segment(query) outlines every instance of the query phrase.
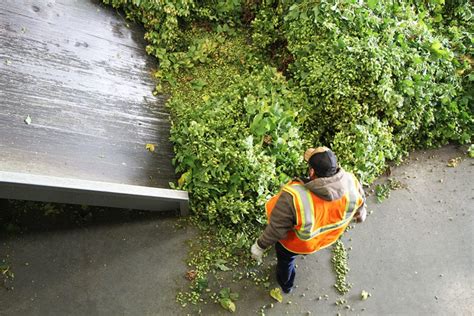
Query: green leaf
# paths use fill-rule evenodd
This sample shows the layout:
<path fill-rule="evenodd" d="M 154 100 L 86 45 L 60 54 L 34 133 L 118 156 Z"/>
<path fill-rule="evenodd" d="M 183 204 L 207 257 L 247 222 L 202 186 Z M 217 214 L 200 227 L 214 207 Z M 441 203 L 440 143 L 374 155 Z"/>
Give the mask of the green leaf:
<path fill-rule="evenodd" d="M 414 64 L 417 65 L 422 64 L 423 60 L 418 56 L 414 56 L 413 59 L 412 58 Z"/>
<path fill-rule="evenodd" d="M 219 293 L 220 298 L 230 298 L 230 292 L 231 294 L 230 288 L 223 288 Z"/>
<path fill-rule="evenodd" d="M 148 143 L 145 145 L 145 149 L 149 150 L 150 152 L 154 152 L 155 150 L 155 145 L 153 144 Z"/>
<path fill-rule="evenodd" d="M 368 0 L 367 3 L 368 7 L 373 10 L 373 8 L 374 10 L 378 2 L 378 0 Z"/>
<path fill-rule="evenodd" d="M 216 266 L 219 270 L 224 271 L 228 271 L 233 270 L 225 265 L 221 264 L 216 264 Z"/>
<path fill-rule="evenodd" d="M 207 278 L 201 278 L 196 281 L 196 288 L 197 292 L 202 292 L 204 289 L 208 288 L 208 282 Z"/>
<path fill-rule="evenodd" d="M 192 81 L 191 82 L 191 86 L 194 90 L 198 90 L 198 91 L 202 90 L 205 85 L 206 87 L 206 82 L 204 80 L 200 79 L 196 79 Z"/>
<path fill-rule="evenodd" d="M 270 291 L 270 296 L 276 300 L 277 301 L 281 303 L 283 300 L 282 293 L 280 288 L 275 288 Z"/>
<path fill-rule="evenodd" d="M 183 173 L 179 179 L 178 180 L 178 185 L 180 188 L 182 187 L 190 181 L 192 173 L 192 170 L 188 170 L 187 172 Z"/>
<path fill-rule="evenodd" d="M 388 198 L 390 195 L 390 186 L 386 184 L 379 184 L 375 186 L 375 191 L 377 202 L 380 203 L 384 200 Z"/>
<path fill-rule="evenodd" d="M 269 120 L 267 118 L 263 118 L 263 115 L 264 114 L 260 113 L 255 116 L 255 117 L 250 126 L 250 128 L 254 134 L 258 137 L 263 136 L 269 128 L 270 126 Z"/>
<path fill-rule="evenodd" d="M 367 291 L 363 290 L 362 289 L 361 295 L 361 299 L 363 300 L 367 300 L 369 296 L 369 293 Z"/>
<path fill-rule="evenodd" d="M 441 14 L 437 14 L 433 19 L 434 22 L 438 23 L 442 21 L 443 20 L 443 16 Z"/>
<path fill-rule="evenodd" d="M 295 20 L 299 17 L 300 13 L 299 9 L 297 4 L 293 4 L 289 9 L 289 11 L 287 15 L 286 15 L 284 19 L 288 21 L 291 20 Z"/>
<path fill-rule="evenodd" d="M 430 50 L 434 53 L 439 57 L 447 56 L 448 54 L 448 53 L 444 48 L 440 41 L 436 40 L 431 44 L 430 49 Z"/>
<path fill-rule="evenodd" d="M 434 51 L 438 51 L 442 48 L 442 44 L 437 40 L 435 41 L 431 44 L 431 49 Z"/>
<path fill-rule="evenodd" d="M 468 150 L 468 154 L 470 158 L 474 158 L 474 144 L 471 144 Z"/>
<path fill-rule="evenodd" d="M 235 292 L 231 292 L 233 293 L 230 293 L 230 299 L 233 301 L 237 300 L 239 298 L 239 294 Z"/>
<path fill-rule="evenodd" d="M 228 298 L 224 298 L 219 300 L 220 303 L 223 308 L 231 312 L 235 312 L 236 311 L 236 307 L 234 302 L 232 302 L 232 300 Z"/>
<path fill-rule="evenodd" d="M 222 271 L 230 271 L 231 269 L 225 265 L 225 261 L 223 260 L 218 260 L 215 264 L 216 267 Z"/>

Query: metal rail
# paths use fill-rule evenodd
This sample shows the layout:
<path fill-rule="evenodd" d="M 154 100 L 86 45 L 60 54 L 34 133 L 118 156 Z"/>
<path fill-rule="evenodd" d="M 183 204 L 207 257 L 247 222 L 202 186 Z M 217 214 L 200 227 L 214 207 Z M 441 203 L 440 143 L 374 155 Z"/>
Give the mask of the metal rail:
<path fill-rule="evenodd" d="M 181 215 L 187 215 L 189 210 L 188 193 L 184 191 L 140 186 L 105 182 L 93 181 L 37 175 L 30 174 L 0 171 L 0 198 L 5 198 L 51 202 L 91 205 L 98 206 L 125 208 L 156 211 L 168 211 L 179 210 Z"/>

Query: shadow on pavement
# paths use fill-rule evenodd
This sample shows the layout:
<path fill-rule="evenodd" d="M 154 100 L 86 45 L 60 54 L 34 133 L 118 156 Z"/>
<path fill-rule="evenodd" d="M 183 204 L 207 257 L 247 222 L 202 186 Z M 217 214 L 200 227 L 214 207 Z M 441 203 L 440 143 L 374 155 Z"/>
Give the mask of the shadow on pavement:
<path fill-rule="evenodd" d="M 105 225 L 109 226 L 127 223 L 139 222 L 163 219 L 178 219 L 179 212 L 175 211 L 159 212 L 145 211 L 129 209 L 124 209 L 75 205 L 69 204 L 47 203 L 29 201 L 11 200 L 2 199 L 0 202 L 0 236 L 8 238 L 18 234 L 25 234 L 58 231 L 89 227 L 101 226 Z"/>

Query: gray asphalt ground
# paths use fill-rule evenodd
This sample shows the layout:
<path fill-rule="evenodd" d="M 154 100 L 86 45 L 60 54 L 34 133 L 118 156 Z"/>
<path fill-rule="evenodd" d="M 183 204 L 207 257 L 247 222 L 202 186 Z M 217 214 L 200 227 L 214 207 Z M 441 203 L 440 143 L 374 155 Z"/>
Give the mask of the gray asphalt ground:
<path fill-rule="evenodd" d="M 391 177 L 401 182 L 403 188 L 392 191 L 388 199 L 378 204 L 373 196 L 369 197 L 369 208 L 372 212 L 364 224 L 358 224 L 343 236 L 344 244 L 349 248 L 349 282 L 353 283 L 353 289 L 344 297 L 351 309 L 334 305 L 340 297 L 333 288 L 335 277 L 330 264 L 330 248 L 313 255 L 298 258 L 297 287 L 291 294 L 285 295 L 283 304 L 272 302 L 267 290 L 247 282 L 229 283 L 231 289 L 240 294 L 235 315 L 257 315 L 263 306 L 266 315 L 338 315 L 458 315 L 474 315 L 473 230 L 474 188 L 472 184 L 474 160 L 466 157 L 462 151 L 451 145 L 440 149 L 414 153 L 401 165 L 392 169 Z M 196 314 L 200 308 L 203 315 L 224 315 L 230 314 L 214 303 L 182 309 L 175 301 L 176 291 L 186 287 L 188 281 L 183 277 L 187 269 L 185 262 L 187 251 L 186 240 L 195 237 L 195 232 L 189 228 L 176 228 L 176 217 L 148 216 L 131 216 L 129 212 L 119 211 L 112 221 L 104 220 L 91 224 L 46 227 L 1 237 L 0 258 L 7 258 L 15 274 L 14 280 L 8 283 L 14 290 L 0 289 L 0 315 L 177 315 Z M 447 166 L 448 159 L 463 156 L 461 163 L 453 168 Z M 373 295 L 365 301 L 360 300 L 362 289 Z M 274 263 L 274 255 L 272 250 L 266 259 L 267 263 Z"/>

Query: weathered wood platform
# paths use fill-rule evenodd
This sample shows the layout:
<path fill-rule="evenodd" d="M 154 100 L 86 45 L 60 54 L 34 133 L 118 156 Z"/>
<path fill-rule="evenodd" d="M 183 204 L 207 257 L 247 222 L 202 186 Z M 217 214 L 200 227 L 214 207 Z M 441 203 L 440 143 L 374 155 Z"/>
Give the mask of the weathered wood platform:
<path fill-rule="evenodd" d="M 169 115 L 164 105 L 164 99 L 152 95 L 153 86 L 152 71 L 157 65 L 146 54 L 142 28 L 126 21 L 112 9 L 101 5 L 99 1 L 83 0 L 2 0 L 0 4 L 0 171 L 69 179 L 74 180 L 98 181 L 105 186 L 109 183 L 157 188 L 168 188 L 168 182 L 176 180 L 171 161 L 173 155 L 169 137 Z M 151 153 L 144 148 L 147 143 L 155 144 L 155 152 Z M 31 119 L 31 124 L 24 123 L 28 115 Z"/>

